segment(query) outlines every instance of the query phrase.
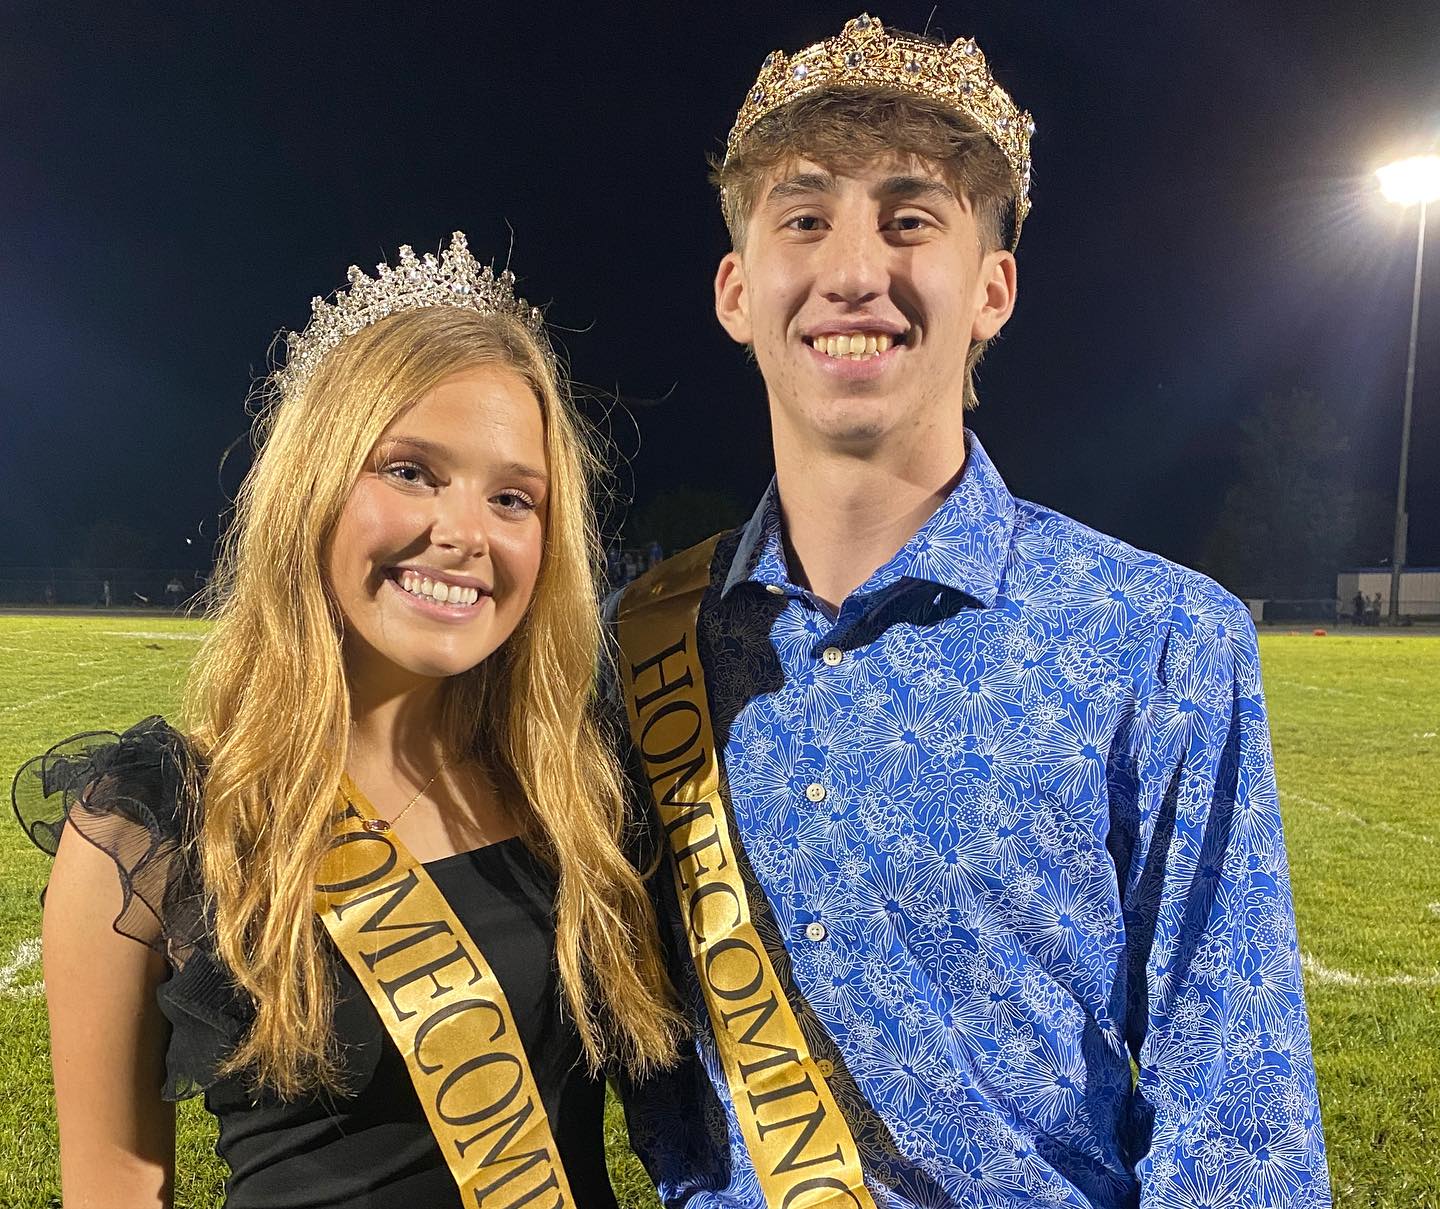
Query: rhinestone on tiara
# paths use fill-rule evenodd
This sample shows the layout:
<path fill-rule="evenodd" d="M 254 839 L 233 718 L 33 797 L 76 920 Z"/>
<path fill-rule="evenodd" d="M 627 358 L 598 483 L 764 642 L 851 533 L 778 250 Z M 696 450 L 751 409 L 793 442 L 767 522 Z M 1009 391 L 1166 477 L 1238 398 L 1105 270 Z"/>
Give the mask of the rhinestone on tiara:
<path fill-rule="evenodd" d="M 1022 111 L 991 75 L 984 54 L 972 38 L 959 38 L 947 46 L 905 33 L 888 34 L 879 20 L 865 13 L 847 22 L 839 35 L 813 44 L 788 57 L 778 49 L 767 56 L 727 139 L 725 160 L 731 160 L 756 122 L 788 103 L 821 90 L 835 88 L 884 88 L 902 91 L 940 102 L 972 119 L 1002 153 L 1010 167 L 1016 202 L 1013 248 L 1018 242 L 1020 229 L 1031 208 L 1029 193 L 1031 173 L 1030 142 L 1035 128 L 1029 112 Z"/>
<path fill-rule="evenodd" d="M 542 313 L 514 293 L 515 276 L 507 269 L 497 274 L 490 265 L 482 266 L 470 253 L 465 233 L 456 230 L 438 258 L 432 252 L 419 257 L 408 244 L 400 247 L 396 266 L 380 262 L 374 279 L 352 264 L 347 271 L 348 290 L 337 290 L 331 303 L 318 296 L 311 301 L 312 317 L 301 332 L 285 333 L 286 361 L 276 375 L 283 393 L 291 394 L 303 387 L 326 356 L 346 338 L 391 315 L 413 309 L 442 306 L 469 309 L 482 314 L 510 315 L 538 333 L 542 327 Z"/>

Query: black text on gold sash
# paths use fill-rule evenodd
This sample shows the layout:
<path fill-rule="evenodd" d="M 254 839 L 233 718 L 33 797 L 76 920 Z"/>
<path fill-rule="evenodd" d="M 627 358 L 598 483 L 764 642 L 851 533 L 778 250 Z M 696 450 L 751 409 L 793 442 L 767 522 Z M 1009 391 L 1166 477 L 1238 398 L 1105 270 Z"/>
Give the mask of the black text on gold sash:
<path fill-rule="evenodd" d="M 548 1127 L 511 1016 L 496 983 L 426 873 L 401 853 L 389 834 L 361 829 L 364 816 L 348 801 L 337 822 L 337 836 L 322 873 L 333 879 L 316 886 L 324 921 L 362 982 L 405 1058 L 438 1141 L 467 1198 L 478 1209 L 559 1209 L 568 1203 Z"/>
<path fill-rule="evenodd" d="M 632 713 L 632 730 L 675 861 L 678 897 L 742 1124 L 753 1122 L 752 1156 L 769 1203 L 786 1207 L 851 1204 L 868 1208 L 872 1204 L 858 1172 L 853 1140 L 827 1089 L 818 1084 L 792 1012 L 750 920 L 719 793 L 719 778 L 702 672 L 691 646 L 693 627 L 665 647 L 629 664 L 627 692 Z M 637 621 L 630 634 L 649 632 Z M 636 643 L 625 641 L 627 655 L 633 656 Z"/>

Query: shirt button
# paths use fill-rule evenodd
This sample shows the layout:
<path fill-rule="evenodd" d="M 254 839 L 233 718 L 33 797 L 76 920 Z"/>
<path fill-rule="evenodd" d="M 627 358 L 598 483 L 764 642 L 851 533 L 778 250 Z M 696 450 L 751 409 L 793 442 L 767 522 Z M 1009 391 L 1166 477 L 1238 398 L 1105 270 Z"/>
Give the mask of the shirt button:
<path fill-rule="evenodd" d="M 837 647 L 832 646 L 824 649 L 822 657 L 825 664 L 832 667 L 839 665 L 843 660 L 843 652 Z"/>
<path fill-rule="evenodd" d="M 805 931 L 806 938 L 811 941 L 817 943 L 825 940 L 827 933 L 825 926 L 820 921 L 814 921 L 807 925 Z"/>
<path fill-rule="evenodd" d="M 834 1065 L 829 1059 L 821 1058 L 816 1061 L 817 1070 L 822 1077 L 827 1079 L 831 1077 L 834 1072 Z"/>
<path fill-rule="evenodd" d="M 765 584 L 765 590 L 772 595 L 781 596 L 785 594 L 785 589 L 779 585 L 775 584 Z"/>
<path fill-rule="evenodd" d="M 808 800 L 813 803 L 818 803 L 824 800 L 827 795 L 827 791 L 824 785 L 818 782 L 812 782 L 806 788 L 805 793 Z"/>

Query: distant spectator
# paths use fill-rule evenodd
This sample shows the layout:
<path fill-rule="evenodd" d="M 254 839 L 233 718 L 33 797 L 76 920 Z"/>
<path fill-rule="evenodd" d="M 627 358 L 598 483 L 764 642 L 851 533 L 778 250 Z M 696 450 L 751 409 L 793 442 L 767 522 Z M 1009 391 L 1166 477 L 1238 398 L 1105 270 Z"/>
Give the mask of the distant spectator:
<path fill-rule="evenodd" d="M 664 556 L 663 550 L 658 540 L 652 540 L 647 549 L 647 567 L 653 567 L 659 564 L 663 560 Z"/>
<path fill-rule="evenodd" d="M 102 603 L 104 607 L 109 608 L 112 603 L 112 591 L 109 579 L 102 581 Z"/>
<path fill-rule="evenodd" d="M 1357 590 L 1352 603 L 1353 622 L 1357 627 L 1363 625 L 1365 621 L 1366 603 L 1366 599 L 1362 592 Z"/>
<path fill-rule="evenodd" d="M 168 604 L 172 607 L 177 607 L 182 601 L 184 594 L 184 587 L 178 576 L 172 576 L 165 587 L 165 596 Z"/>

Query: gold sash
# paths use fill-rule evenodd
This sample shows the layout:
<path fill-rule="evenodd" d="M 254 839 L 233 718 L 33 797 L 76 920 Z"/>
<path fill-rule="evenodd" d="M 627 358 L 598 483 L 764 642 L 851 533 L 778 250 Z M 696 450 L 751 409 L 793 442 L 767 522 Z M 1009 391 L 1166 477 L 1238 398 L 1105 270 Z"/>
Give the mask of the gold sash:
<path fill-rule="evenodd" d="M 633 741 L 643 762 L 656 807 L 673 852 L 678 901 L 738 1120 L 768 1205 L 791 1209 L 849 1206 L 874 1209 L 851 1132 L 811 1054 L 750 915 L 722 798 L 720 769 L 696 637 L 699 606 L 708 584 L 717 538 L 674 557 L 634 583 L 623 595 L 618 612 L 623 684 Z"/>
<path fill-rule="evenodd" d="M 347 775 L 340 791 L 335 841 L 321 867 L 315 906 L 336 945 L 357 976 L 404 1059 L 435 1138 L 466 1203 L 484 1209 L 567 1209 L 574 1203 L 539 1093 L 504 993 L 484 957 L 425 870 L 390 830 L 368 831 L 364 824 L 376 814 Z"/>

